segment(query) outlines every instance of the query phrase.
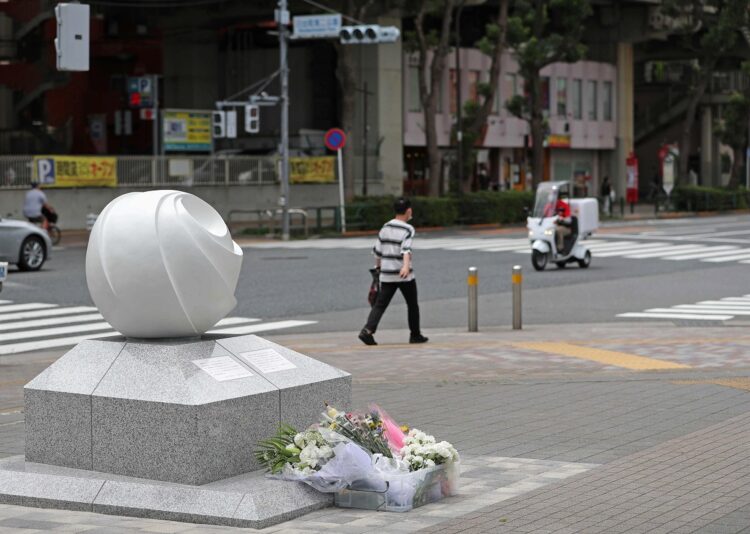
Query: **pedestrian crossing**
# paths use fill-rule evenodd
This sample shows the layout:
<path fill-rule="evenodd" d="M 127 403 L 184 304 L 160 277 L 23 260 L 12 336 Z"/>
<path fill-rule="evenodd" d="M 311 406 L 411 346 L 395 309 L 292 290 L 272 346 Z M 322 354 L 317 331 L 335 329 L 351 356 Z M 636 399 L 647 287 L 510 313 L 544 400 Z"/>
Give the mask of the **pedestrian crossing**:
<path fill-rule="evenodd" d="M 96 308 L 87 306 L 63 306 L 47 303 L 29 303 L 17 304 L 7 300 L 0 300 L 0 356 L 32 351 L 60 348 L 74 345 L 86 339 L 104 339 L 121 335 L 104 320 Z M 316 323 L 316 321 L 298 320 L 287 320 L 264 322 L 257 318 L 239 317 L 227 317 L 216 324 L 209 334 L 235 335 L 252 334 L 298 327 Z"/>
<path fill-rule="evenodd" d="M 750 264 L 750 247 L 693 243 L 691 244 L 668 241 L 638 240 L 634 238 L 629 240 L 590 239 L 583 242 L 592 252 L 595 258 L 656 259 L 671 261 L 699 261 L 711 264 L 733 263 Z M 524 238 L 505 238 L 485 237 L 481 238 L 459 237 L 450 238 L 426 238 L 418 240 L 413 247 L 415 251 L 430 250 L 459 251 L 502 252 L 529 254 L 531 250 L 529 240 Z M 361 238 L 331 239 L 316 239 L 300 241 L 247 244 L 245 248 L 262 249 L 371 249 L 373 245 L 373 237 Z"/>
<path fill-rule="evenodd" d="M 729 297 L 718 300 L 708 300 L 690 304 L 677 305 L 667 308 L 655 308 L 647 309 L 642 312 L 631 312 L 619 314 L 616 317 L 632 319 L 665 319 L 692 324 L 699 322 L 717 323 L 739 318 L 750 317 L 750 295 L 745 295 L 741 297 Z"/>

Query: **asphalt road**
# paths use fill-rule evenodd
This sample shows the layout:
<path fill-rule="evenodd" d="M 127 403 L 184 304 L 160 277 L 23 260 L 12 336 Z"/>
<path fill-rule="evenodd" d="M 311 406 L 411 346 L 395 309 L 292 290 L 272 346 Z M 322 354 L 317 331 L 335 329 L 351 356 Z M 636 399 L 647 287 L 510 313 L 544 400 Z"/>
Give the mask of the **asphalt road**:
<path fill-rule="evenodd" d="M 668 261 L 658 257 L 645 258 L 599 257 L 595 251 L 590 269 L 571 266 L 562 270 L 553 266 L 542 272 L 532 270 L 529 255 L 511 251 L 420 249 L 420 245 L 435 239 L 523 239 L 527 233 L 520 229 L 515 233 L 501 235 L 484 232 L 422 233 L 415 240 L 415 262 L 424 327 L 458 327 L 466 324 L 466 273 L 469 266 L 477 266 L 480 274 L 480 325 L 505 325 L 511 322 L 511 269 L 516 263 L 524 267 L 524 322 L 534 324 L 569 323 L 596 323 L 624 320 L 616 314 L 744 295 L 750 292 L 747 276 L 750 266 L 739 262 L 709 263 L 700 260 Z M 238 307 L 232 314 L 263 319 L 304 319 L 318 321 L 298 331 L 355 331 L 362 327 L 369 309 L 366 299 L 373 259 L 368 250 L 347 248 L 343 239 L 342 246 L 333 248 L 310 248 L 296 244 L 294 248 L 268 248 L 244 247 L 245 258 L 237 290 Z M 602 228 L 595 239 L 608 242 L 631 241 L 639 244 L 662 243 L 678 246 L 697 244 L 712 246 L 750 247 L 750 216 L 718 217 L 614 224 Z M 64 305 L 91 305 L 84 274 L 85 248 L 69 247 L 54 251 L 54 256 L 40 273 L 11 272 L 1 298 L 19 302 L 46 302 Z M 398 295 L 381 323 L 383 328 L 405 328 L 406 309 Z"/>

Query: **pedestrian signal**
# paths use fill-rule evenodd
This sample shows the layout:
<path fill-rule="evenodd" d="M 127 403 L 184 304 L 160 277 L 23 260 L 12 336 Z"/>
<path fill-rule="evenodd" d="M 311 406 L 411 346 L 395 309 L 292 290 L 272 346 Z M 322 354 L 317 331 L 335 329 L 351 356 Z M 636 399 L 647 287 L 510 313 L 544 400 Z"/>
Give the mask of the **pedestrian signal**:
<path fill-rule="evenodd" d="M 213 138 L 226 138 L 226 113 L 223 111 L 214 111 L 212 114 Z"/>
<path fill-rule="evenodd" d="M 248 133 L 259 133 L 260 113 L 260 106 L 253 104 L 249 104 L 245 106 L 245 131 Z"/>

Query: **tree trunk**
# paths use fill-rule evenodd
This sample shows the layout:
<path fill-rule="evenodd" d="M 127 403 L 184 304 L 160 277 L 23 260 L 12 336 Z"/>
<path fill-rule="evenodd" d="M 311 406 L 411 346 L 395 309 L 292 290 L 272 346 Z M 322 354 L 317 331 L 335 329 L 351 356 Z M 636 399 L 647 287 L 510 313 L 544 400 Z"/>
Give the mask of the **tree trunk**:
<path fill-rule="evenodd" d="M 528 74 L 527 78 L 528 82 L 530 117 L 529 123 L 532 146 L 532 185 L 534 190 L 543 179 L 544 175 L 544 116 L 541 107 L 541 78 L 539 70 Z"/>
<path fill-rule="evenodd" d="M 733 146 L 733 159 L 729 183 L 728 184 L 728 188 L 732 190 L 737 190 L 741 181 L 741 173 L 744 167 L 744 144 L 741 146 Z"/>
<path fill-rule="evenodd" d="M 700 101 L 704 95 L 716 61 L 710 61 L 701 71 L 699 75 L 699 80 L 690 98 L 686 115 L 681 132 L 678 180 L 678 184 L 687 184 L 689 179 L 688 174 L 688 166 L 690 154 L 692 135 L 692 130 L 695 122 L 695 118 Z M 701 181 L 705 184 L 707 177 L 701 177 Z"/>

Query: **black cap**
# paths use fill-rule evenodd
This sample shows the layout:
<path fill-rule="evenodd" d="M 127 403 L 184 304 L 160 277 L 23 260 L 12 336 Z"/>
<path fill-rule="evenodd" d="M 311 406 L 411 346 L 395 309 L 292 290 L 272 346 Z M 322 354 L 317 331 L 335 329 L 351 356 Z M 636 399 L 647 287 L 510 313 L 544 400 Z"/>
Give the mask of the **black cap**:
<path fill-rule="evenodd" d="M 405 214 L 408 209 L 411 208 L 411 202 L 406 198 L 402 197 L 397 199 L 394 203 L 394 209 L 395 213 L 401 215 Z"/>

